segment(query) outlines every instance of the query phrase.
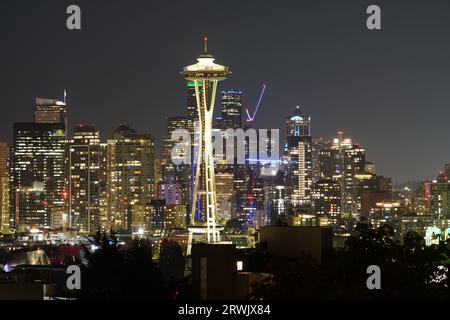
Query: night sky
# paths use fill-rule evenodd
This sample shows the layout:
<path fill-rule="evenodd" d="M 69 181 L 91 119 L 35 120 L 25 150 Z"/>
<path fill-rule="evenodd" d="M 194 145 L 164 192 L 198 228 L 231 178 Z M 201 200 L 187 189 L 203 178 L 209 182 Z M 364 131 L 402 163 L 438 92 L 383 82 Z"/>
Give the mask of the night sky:
<path fill-rule="evenodd" d="M 233 73 L 227 81 L 221 83 L 221 89 L 236 88 L 244 90 L 244 104 L 253 108 L 264 81 L 268 85 L 267 94 L 254 125 L 263 128 L 280 128 L 284 133 L 284 119 L 298 105 L 312 117 L 312 132 L 314 136 L 332 137 L 337 130 L 342 130 L 356 142 L 367 149 L 368 159 L 377 165 L 377 173 L 392 177 L 399 182 L 431 178 L 450 160 L 449 138 L 450 134 L 450 1 L 349 1 L 284 1 L 248 0 L 208 1 L 88 0 L 84 1 L 38 0 L 0 0 L 0 140 L 11 142 L 13 122 L 32 122 L 34 97 L 62 98 L 64 87 L 68 90 L 69 120 L 71 128 L 79 123 L 93 123 L 100 129 L 102 139 L 108 139 L 119 124 L 126 123 L 135 129 L 153 132 L 160 149 L 166 116 L 186 114 L 186 88 L 180 71 L 184 65 L 192 64 L 202 49 L 202 39 L 205 34 L 210 38 L 209 48 L 218 63 L 228 65 Z M 82 12 L 82 31 L 69 31 L 66 27 L 66 7 L 72 4 L 80 5 Z M 366 27 L 366 8 L 373 3 L 382 8 L 382 31 L 369 31 Z"/>

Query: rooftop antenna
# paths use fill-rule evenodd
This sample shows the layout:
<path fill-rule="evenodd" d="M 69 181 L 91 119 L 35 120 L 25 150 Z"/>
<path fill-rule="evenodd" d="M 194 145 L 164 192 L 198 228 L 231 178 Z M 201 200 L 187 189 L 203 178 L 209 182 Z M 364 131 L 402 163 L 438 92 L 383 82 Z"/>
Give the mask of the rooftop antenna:
<path fill-rule="evenodd" d="M 208 38 L 206 35 L 204 38 L 204 53 L 207 54 L 208 52 Z"/>

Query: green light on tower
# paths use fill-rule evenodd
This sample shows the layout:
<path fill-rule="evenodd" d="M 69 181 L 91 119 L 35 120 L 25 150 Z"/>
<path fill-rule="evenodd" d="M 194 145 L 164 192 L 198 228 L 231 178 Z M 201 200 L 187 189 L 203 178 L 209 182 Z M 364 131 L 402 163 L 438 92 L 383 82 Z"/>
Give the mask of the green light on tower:
<path fill-rule="evenodd" d="M 195 82 L 193 81 L 188 81 L 187 84 L 188 88 L 195 87 Z M 202 87 L 202 83 L 203 82 L 199 81 L 199 87 Z"/>

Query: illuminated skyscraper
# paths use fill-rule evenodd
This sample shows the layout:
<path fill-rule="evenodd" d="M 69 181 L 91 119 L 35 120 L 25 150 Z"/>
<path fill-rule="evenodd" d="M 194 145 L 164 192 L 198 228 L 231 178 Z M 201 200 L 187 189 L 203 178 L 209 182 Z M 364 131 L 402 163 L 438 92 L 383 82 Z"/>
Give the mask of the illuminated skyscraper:
<path fill-rule="evenodd" d="M 288 188 L 287 192 L 293 206 L 306 205 L 311 204 L 312 171 L 312 140 L 310 130 L 310 117 L 303 114 L 298 106 L 297 106 L 293 114 L 286 119 L 286 135 L 285 160 L 288 165 L 288 173 L 287 178 Z"/>
<path fill-rule="evenodd" d="M 99 229 L 100 207 L 100 163 L 101 159 L 99 131 L 93 125 L 79 125 L 75 128 L 74 137 L 70 139 L 68 148 L 69 178 L 69 187 L 68 189 L 70 218 L 69 221 L 71 227 L 83 233 L 93 234 Z"/>
<path fill-rule="evenodd" d="M 109 202 L 108 207 L 109 219 L 112 227 L 118 230 L 130 230 L 131 226 L 131 207 L 136 204 L 144 205 L 150 202 L 154 196 L 154 143 L 150 134 L 138 132 L 123 124 L 114 132 L 113 139 L 108 140 L 107 161 L 108 165 L 107 169 L 108 173 L 108 196 Z"/>
<path fill-rule="evenodd" d="M 280 170 L 276 175 L 264 177 L 264 191 L 265 211 L 264 215 L 261 220 L 261 226 L 274 225 L 279 225 L 280 221 L 286 220 L 287 211 L 286 204 L 286 200 L 287 198 L 285 185 L 286 185 L 284 173 Z"/>
<path fill-rule="evenodd" d="M 231 218 L 231 214 L 233 207 L 233 196 L 234 190 L 233 186 L 234 174 L 232 166 L 223 164 L 219 164 L 216 166 L 215 177 L 216 183 L 217 213 L 217 219 L 223 221 L 227 221 Z"/>
<path fill-rule="evenodd" d="M 191 132 L 192 136 L 194 132 L 194 123 L 199 120 L 197 101 L 196 85 L 194 81 L 188 80 L 187 83 L 187 113 L 188 125 L 187 129 Z M 203 84 L 202 82 L 198 82 L 198 85 L 199 95 L 202 96 Z"/>
<path fill-rule="evenodd" d="M 99 211 L 100 219 L 99 217 L 100 222 L 100 226 L 101 230 L 105 231 L 110 229 L 110 222 L 108 219 L 108 157 L 107 159 L 108 153 L 108 143 L 100 143 L 100 172 L 99 185 L 100 193 L 99 191 L 100 197 L 100 207 Z"/>
<path fill-rule="evenodd" d="M 7 144 L 0 142 L 0 231 L 3 235 L 10 232 L 10 190 L 9 177 L 8 154 L 9 152 Z"/>
<path fill-rule="evenodd" d="M 176 142 L 171 140 L 172 133 L 176 130 L 183 129 L 190 129 L 191 121 L 189 117 L 183 116 L 178 116 L 174 117 L 166 117 L 166 136 L 164 140 L 163 151 L 163 159 L 168 163 L 172 163 L 171 158 L 171 152 Z"/>
<path fill-rule="evenodd" d="M 37 229 L 45 229 L 51 226 L 51 210 L 49 211 L 48 203 L 49 199 L 45 191 L 44 184 L 41 182 L 34 182 L 31 187 L 19 187 L 16 191 L 16 230 L 19 232 L 28 232 Z"/>
<path fill-rule="evenodd" d="M 223 129 L 237 129 L 242 127 L 242 92 L 238 90 L 226 90 L 222 92 L 221 108 L 222 118 L 222 123 Z"/>
<path fill-rule="evenodd" d="M 319 175 L 317 174 L 318 180 L 329 180 L 338 181 L 340 185 L 339 187 L 341 194 L 340 214 L 345 217 L 352 216 L 357 217 L 361 210 L 361 179 L 358 179 L 366 172 L 365 150 L 352 142 L 352 139 L 344 137 L 344 132 L 338 131 L 338 137 L 330 141 L 317 146 L 317 158 Z M 337 188 L 334 186 L 329 190 Z M 323 187 L 319 185 L 319 190 Z"/>
<path fill-rule="evenodd" d="M 429 212 L 437 219 L 448 219 L 450 216 L 450 182 L 447 176 L 440 174 L 437 178 L 430 183 L 430 191 Z"/>
<path fill-rule="evenodd" d="M 343 167 L 344 182 L 345 202 L 342 209 L 343 213 L 348 213 L 352 215 L 356 218 L 358 218 L 361 211 L 362 200 L 361 197 L 361 181 L 358 176 L 365 174 L 365 149 L 357 145 L 353 145 L 349 148 L 344 150 Z"/>
<path fill-rule="evenodd" d="M 314 204 L 316 212 L 318 218 L 322 219 L 328 219 L 330 226 L 336 226 L 338 223 L 341 216 L 341 195 L 340 182 L 336 179 L 324 179 L 318 181 L 314 184 L 313 195 Z"/>
<path fill-rule="evenodd" d="M 35 104 L 34 115 L 34 123 L 59 123 L 64 124 L 65 130 L 67 132 L 68 126 L 67 109 L 65 101 L 60 101 L 56 99 L 46 99 L 36 98 Z"/>
<path fill-rule="evenodd" d="M 297 106 L 291 116 L 286 119 L 286 137 L 306 137 L 311 136 L 310 131 L 310 125 L 311 119 L 303 114 L 299 106 Z"/>
<path fill-rule="evenodd" d="M 207 40 L 205 37 L 205 49 L 204 53 L 200 55 L 196 64 L 185 67 L 182 73 L 188 81 L 192 81 L 195 87 L 197 110 L 199 118 L 198 147 L 198 151 L 196 161 L 196 167 L 195 182 L 191 208 L 189 241 L 187 253 L 190 253 L 194 233 L 206 233 L 208 243 L 213 243 L 220 240 L 219 228 L 216 225 L 217 204 L 216 199 L 212 137 L 212 127 L 214 108 L 218 82 L 226 79 L 229 73 L 228 67 L 215 64 L 213 56 L 207 52 Z M 203 202 L 201 215 L 200 219 L 196 221 L 195 210 L 199 201 Z"/>
<path fill-rule="evenodd" d="M 24 188 L 28 188 L 27 192 L 38 192 L 45 209 L 38 212 L 43 215 L 37 219 L 31 220 L 37 222 L 36 224 L 27 226 L 27 228 L 45 228 L 50 227 L 50 218 L 52 210 L 59 210 L 65 206 L 65 177 L 64 173 L 65 147 L 65 124 L 61 123 L 16 123 L 14 126 L 14 144 L 11 157 L 12 177 L 13 188 L 14 192 L 12 196 L 15 216 L 14 223 L 14 228 L 18 221 L 20 197 L 20 191 Z"/>

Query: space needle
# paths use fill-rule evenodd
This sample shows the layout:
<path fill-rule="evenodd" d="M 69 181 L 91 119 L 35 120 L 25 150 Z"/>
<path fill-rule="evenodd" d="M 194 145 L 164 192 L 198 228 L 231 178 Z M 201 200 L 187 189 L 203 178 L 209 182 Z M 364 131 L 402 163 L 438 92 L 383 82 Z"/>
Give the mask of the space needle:
<path fill-rule="evenodd" d="M 198 148 L 195 170 L 195 179 L 191 205 L 190 224 L 188 228 L 189 232 L 187 255 L 191 254 L 192 243 L 195 235 L 199 235 L 206 236 L 207 243 L 216 243 L 220 241 L 220 231 L 223 229 L 216 224 L 217 208 L 216 195 L 212 135 L 212 127 L 214 108 L 217 91 L 218 82 L 226 79 L 230 72 L 228 67 L 214 63 L 214 57 L 208 51 L 208 40 L 205 36 L 204 41 L 204 52 L 197 58 L 197 63 L 185 67 L 181 73 L 185 76 L 186 80 L 193 82 L 195 86 L 195 90 L 198 115 L 198 124 L 196 129 Z M 200 202 L 201 214 L 199 219 L 196 218 L 196 208 Z"/>

